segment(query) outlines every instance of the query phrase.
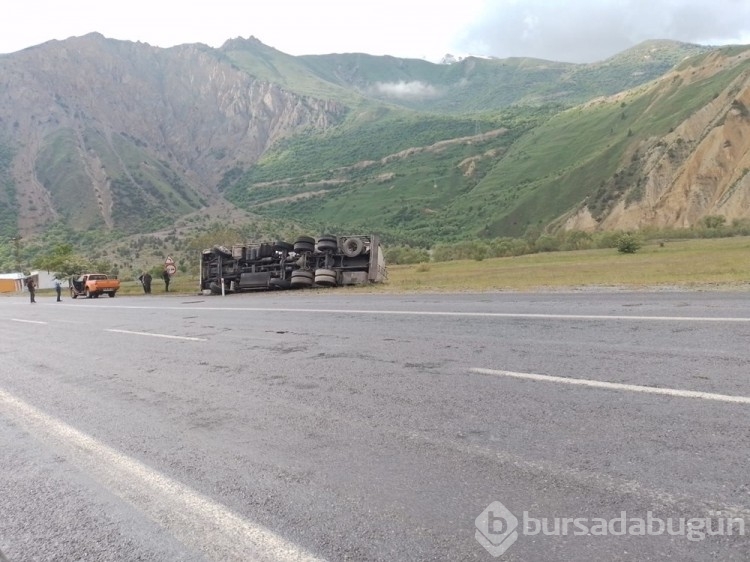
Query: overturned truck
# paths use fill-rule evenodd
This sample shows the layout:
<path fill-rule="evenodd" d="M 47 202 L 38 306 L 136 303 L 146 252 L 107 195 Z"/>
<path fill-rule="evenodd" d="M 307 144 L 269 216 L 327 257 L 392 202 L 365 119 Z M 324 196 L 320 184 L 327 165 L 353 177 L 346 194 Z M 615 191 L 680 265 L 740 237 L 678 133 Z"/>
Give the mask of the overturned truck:
<path fill-rule="evenodd" d="M 255 290 L 280 289 L 296 289 L 314 287 L 330 287 L 383 282 L 386 277 L 385 262 L 378 235 L 337 236 L 326 235 L 316 238 L 300 235 L 293 244 L 284 242 L 237 245 L 231 247 L 215 246 L 202 252 L 200 281 L 202 291 L 218 294 Z"/>

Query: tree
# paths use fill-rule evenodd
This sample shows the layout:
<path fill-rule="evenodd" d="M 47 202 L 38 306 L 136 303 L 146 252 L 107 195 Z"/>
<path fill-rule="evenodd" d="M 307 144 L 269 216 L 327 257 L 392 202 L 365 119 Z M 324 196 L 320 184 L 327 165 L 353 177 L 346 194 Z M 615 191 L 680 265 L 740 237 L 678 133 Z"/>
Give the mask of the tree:
<path fill-rule="evenodd" d="M 70 276 L 77 275 L 90 268 L 90 264 L 87 259 L 74 253 L 71 244 L 57 244 L 52 250 L 38 257 L 34 263 L 35 267 L 51 272 L 59 279 L 63 279 Z"/>

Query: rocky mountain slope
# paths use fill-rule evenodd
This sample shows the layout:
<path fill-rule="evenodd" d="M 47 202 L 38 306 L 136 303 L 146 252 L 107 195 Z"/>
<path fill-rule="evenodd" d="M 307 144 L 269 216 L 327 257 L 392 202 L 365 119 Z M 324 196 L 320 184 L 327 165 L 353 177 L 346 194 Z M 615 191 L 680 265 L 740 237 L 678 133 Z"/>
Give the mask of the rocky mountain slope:
<path fill-rule="evenodd" d="M 341 120 L 346 108 L 337 102 L 298 96 L 239 70 L 216 50 L 194 44 L 163 50 L 144 44 L 109 40 L 97 34 L 56 41 L 0 57 L 0 143 L 13 157 L 8 172 L 14 182 L 19 229 L 26 234 L 53 220 L 63 220 L 78 229 L 103 227 L 130 230 L 158 228 L 175 217 L 204 206 L 217 195 L 217 183 L 229 170 L 250 165 L 280 138 L 308 128 L 323 130 Z"/>
<path fill-rule="evenodd" d="M 750 217 L 750 49 L 728 56 L 719 53 L 703 58 L 697 65 L 687 65 L 667 74 L 648 88 L 648 93 L 655 96 L 654 103 L 674 94 L 672 84 L 679 83 L 683 89 L 707 83 L 729 68 L 736 69 L 735 76 L 704 105 L 662 136 L 642 139 L 628 148 L 635 164 L 629 166 L 632 177 L 622 196 L 614 201 L 602 216 L 595 220 L 588 206 L 584 206 L 573 216 L 565 221 L 565 227 L 571 229 L 637 229 L 645 227 L 678 228 L 693 226 L 706 216 L 721 215 L 729 222 Z M 625 99 L 625 95 L 613 99 Z"/>

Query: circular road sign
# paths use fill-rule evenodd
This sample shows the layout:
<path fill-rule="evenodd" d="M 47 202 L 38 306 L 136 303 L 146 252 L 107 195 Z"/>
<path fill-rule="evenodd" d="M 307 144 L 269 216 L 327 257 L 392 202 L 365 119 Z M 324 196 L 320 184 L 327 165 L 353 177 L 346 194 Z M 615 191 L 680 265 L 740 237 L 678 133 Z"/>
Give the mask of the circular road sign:
<path fill-rule="evenodd" d="M 176 272 L 176 267 L 173 265 L 175 264 L 168 264 L 165 268 L 166 272 L 171 276 L 175 274 Z"/>

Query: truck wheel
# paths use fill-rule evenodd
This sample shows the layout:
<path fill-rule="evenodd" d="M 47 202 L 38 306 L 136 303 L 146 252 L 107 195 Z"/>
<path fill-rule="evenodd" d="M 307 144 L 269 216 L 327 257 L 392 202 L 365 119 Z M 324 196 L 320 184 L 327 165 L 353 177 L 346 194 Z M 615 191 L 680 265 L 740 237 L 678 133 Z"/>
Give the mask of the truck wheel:
<path fill-rule="evenodd" d="M 359 255 L 362 251 L 364 247 L 363 241 L 359 238 L 353 237 L 345 240 L 342 245 L 342 250 L 344 254 L 348 257 L 355 257 Z"/>
<path fill-rule="evenodd" d="M 78 295 L 74 290 L 72 287 L 70 290 L 70 295 L 72 299 L 76 299 Z"/>
<path fill-rule="evenodd" d="M 315 248 L 315 239 L 308 237 L 299 237 L 294 245 L 294 250 L 296 253 L 309 252 L 313 252 Z"/>
<path fill-rule="evenodd" d="M 317 241 L 317 249 L 321 252 L 330 251 L 334 252 L 338 250 L 338 242 L 336 238 L 332 236 L 320 236 Z"/>
<path fill-rule="evenodd" d="M 110 298 L 114 298 L 116 293 L 114 292 L 110 292 L 109 295 Z"/>
<path fill-rule="evenodd" d="M 309 287 L 313 285 L 313 279 L 314 277 L 312 272 L 304 270 L 297 270 L 292 272 L 290 286 L 293 288 L 300 288 Z"/>
<path fill-rule="evenodd" d="M 316 270 L 315 275 L 315 284 L 322 286 L 337 286 L 337 275 L 335 270 L 321 268 Z"/>

